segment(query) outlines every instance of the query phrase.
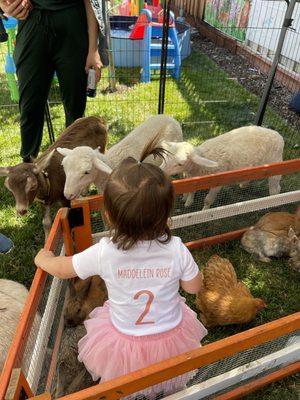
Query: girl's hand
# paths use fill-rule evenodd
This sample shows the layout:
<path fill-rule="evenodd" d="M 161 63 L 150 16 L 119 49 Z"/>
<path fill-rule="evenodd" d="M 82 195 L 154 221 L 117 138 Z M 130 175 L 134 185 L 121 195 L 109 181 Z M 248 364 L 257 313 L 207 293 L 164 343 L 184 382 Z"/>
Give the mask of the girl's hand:
<path fill-rule="evenodd" d="M 88 73 L 90 68 L 93 68 L 95 71 L 96 84 L 100 79 L 101 77 L 101 69 L 103 66 L 98 50 L 94 51 L 89 51 L 86 62 L 85 70 L 88 75 Z"/>
<path fill-rule="evenodd" d="M 52 275 L 62 279 L 72 278 L 77 276 L 77 275 L 73 267 L 72 260 L 72 256 L 66 257 L 68 256 L 55 256 L 52 251 L 44 250 L 46 249 L 41 249 L 36 256 L 34 260 L 36 266 L 42 269 Z"/>
<path fill-rule="evenodd" d="M 34 260 L 36 266 L 42 268 L 43 265 L 46 259 L 52 258 L 55 257 L 53 252 L 51 251 L 45 250 L 44 248 L 39 251 Z"/>

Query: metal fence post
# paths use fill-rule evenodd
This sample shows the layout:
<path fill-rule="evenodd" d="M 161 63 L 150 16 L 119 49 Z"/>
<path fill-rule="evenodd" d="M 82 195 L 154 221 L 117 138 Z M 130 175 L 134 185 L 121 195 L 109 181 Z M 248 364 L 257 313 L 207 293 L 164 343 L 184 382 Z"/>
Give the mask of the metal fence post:
<path fill-rule="evenodd" d="M 163 11 L 164 15 L 163 16 L 163 31 L 162 44 L 161 61 L 160 78 L 159 93 L 158 114 L 164 114 L 165 96 L 165 90 L 166 80 L 167 68 L 168 48 L 169 28 L 170 14 L 170 10 L 171 0 L 164 0 Z"/>
<path fill-rule="evenodd" d="M 285 38 L 287 30 L 292 24 L 293 19 L 292 18 L 294 8 L 297 0 L 286 0 L 288 6 L 286 12 L 280 34 L 276 50 L 274 57 L 273 62 L 270 69 L 267 82 L 261 99 L 258 111 L 255 118 L 255 125 L 261 125 L 263 120 L 267 104 L 272 86 L 277 69 L 281 53 Z"/>

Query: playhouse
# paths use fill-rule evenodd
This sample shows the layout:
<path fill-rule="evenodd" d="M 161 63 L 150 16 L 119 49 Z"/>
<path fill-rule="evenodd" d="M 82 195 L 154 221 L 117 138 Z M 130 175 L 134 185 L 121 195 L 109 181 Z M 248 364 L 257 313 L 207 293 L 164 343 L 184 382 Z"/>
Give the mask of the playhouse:
<path fill-rule="evenodd" d="M 116 67 L 123 67 L 127 68 L 138 67 L 142 67 L 142 73 L 141 78 L 142 82 L 150 82 L 150 70 L 160 69 L 160 65 L 162 41 L 162 13 L 155 19 L 150 10 L 146 8 L 142 10 L 140 16 L 127 16 L 115 15 L 110 17 L 111 33 L 111 45 L 114 58 L 114 63 Z M 167 68 L 173 77 L 179 78 L 181 62 L 190 55 L 191 51 L 190 41 L 191 31 L 190 25 L 184 22 L 176 21 L 172 12 L 171 15 L 169 33 L 168 55 Z"/>
<path fill-rule="evenodd" d="M 125 0 L 124 2 L 119 5 L 119 15 L 124 16 L 135 16 L 139 15 L 143 8 L 144 9 L 148 9 L 152 14 L 154 18 L 157 18 L 159 13 L 162 9 L 161 1 L 159 0 L 148 1 L 140 0 Z"/>

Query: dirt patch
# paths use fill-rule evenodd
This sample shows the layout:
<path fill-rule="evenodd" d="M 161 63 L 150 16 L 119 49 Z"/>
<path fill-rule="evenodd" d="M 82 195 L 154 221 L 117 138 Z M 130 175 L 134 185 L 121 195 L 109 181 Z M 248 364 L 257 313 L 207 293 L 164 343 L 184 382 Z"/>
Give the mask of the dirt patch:
<path fill-rule="evenodd" d="M 239 55 L 233 54 L 228 50 L 218 46 L 208 39 L 201 36 L 199 32 L 195 29 L 192 36 L 192 44 L 194 49 L 197 49 L 211 58 L 219 66 L 241 84 L 250 92 L 260 97 L 262 95 L 267 79 L 267 75 L 263 73 L 253 66 L 243 57 Z M 269 100 L 269 103 L 275 111 L 297 129 L 300 129 L 300 116 L 288 109 L 288 105 L 291 99 L 294 94 L 281 84 L 274 81 Z"/>

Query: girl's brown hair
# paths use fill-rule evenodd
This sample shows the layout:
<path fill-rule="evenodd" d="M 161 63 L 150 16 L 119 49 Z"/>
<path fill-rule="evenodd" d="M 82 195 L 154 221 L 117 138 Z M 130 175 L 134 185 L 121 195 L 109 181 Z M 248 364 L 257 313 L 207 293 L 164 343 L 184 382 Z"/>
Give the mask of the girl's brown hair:
<path fill-rule="evenodd" d="M 166 150 L 157 146 L 158 139 L 156 138 L 146 146 L 139 162 L 131 157 L 124 160 L 121 163 L 112 173 L 109 178 L 104 191 L 104 206 L 107 213 L 112 230 L 112 241 L 118 245 L 118 248 L 125 250 L 132 248 L 138 241 L 147 240 L 157 240 L 163 243 L 169 242 L 171 237 L 171 231 L 167 224 L 170 215 L 173 207 L 174 199 L 174 193 L 173 186 L 168 176 L 157 166 L 143 161 L 149 156 L 159 157 L 163 157 Z"/>

